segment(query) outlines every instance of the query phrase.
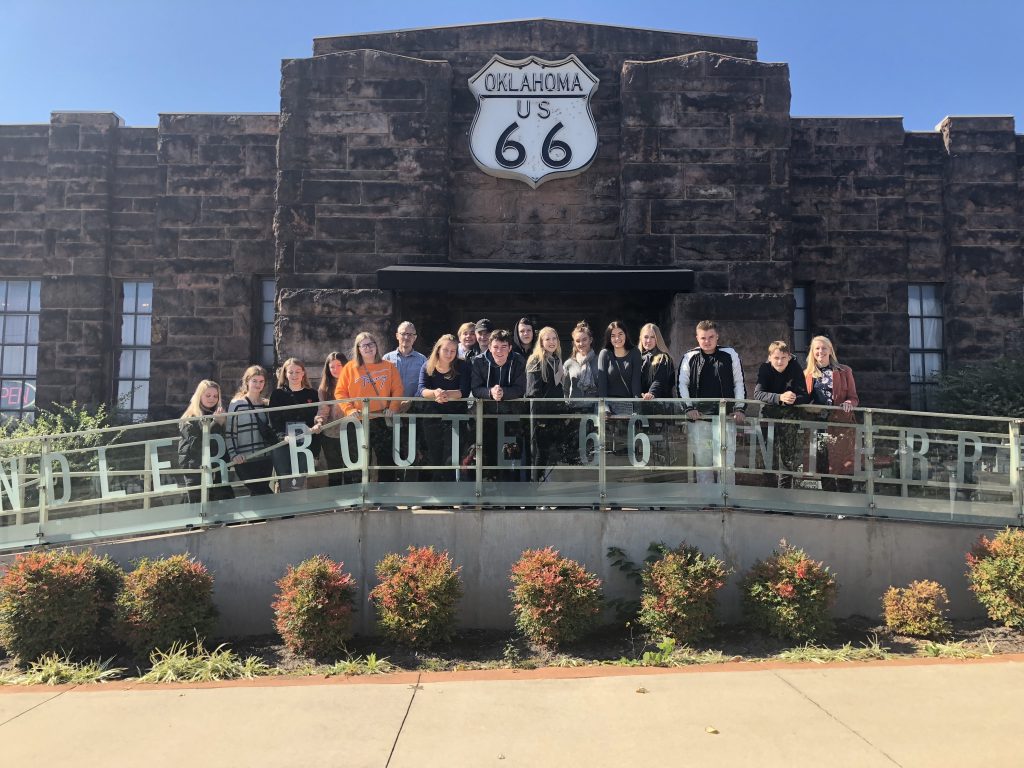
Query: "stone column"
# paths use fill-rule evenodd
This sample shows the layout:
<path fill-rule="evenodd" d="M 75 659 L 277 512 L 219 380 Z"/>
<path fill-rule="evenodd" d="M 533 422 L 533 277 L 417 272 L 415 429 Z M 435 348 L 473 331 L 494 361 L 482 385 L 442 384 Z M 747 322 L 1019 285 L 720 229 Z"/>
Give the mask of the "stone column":
<path fill-rule="evenodd" d="M 696 269 L 697 290 L 736 292 L 788 289 L 790 278 L 788 244 L 789 65 L 762 62 L 703 52 L 650 62 L 625 61 L 621 84 L 623 139 L 624 264 L 673 264 Z"/>
<path fill-rule="evenodd" d="M 374 330 L 387 340 L 393 332 L 392 297 L 376 290 L 376 269 L 398 263 L 438 263 L 448 260 L 448 187 L 451 68 L 446 61 L 429 61 L 370 50 L 354 50 L 282 63 L 281 124 L 275 228 L 278 289 L 277 343 L 279 356 L 320 359 L 333 348 L 348 352 L 358 330 Z"/>
<path fill-rule="evenodd" d="M 41 290 L 40 346 L 38 363 L 41 373 L 36 401 L 41 408 L 55 402 L 99 403 L 107 401 L 111 393 L 113 294 L 109 276 L 110 227 L 112 184 L 121 118 L 114 113 L 54 112 L 49 131 L 44 274 Z"/>
<path fill-rule="evenodd" d="M 1021 303 L 1024 286 L 1024 256 L 1021 239 L 1021 172 L 1013 116 L 950 117 L 945 118 L 936 128 L 941 132 L 946 150 L 943 197 L 948 256 L 944 310 L 946 314 L 946 351 L 954 363 L 965 364 L 1024 351 L 1024 308 Z"/>
<path fill-rule="evenodd" d="M 695 296 L 676 295 L 668 314 L 675 354 L 694 346 L 694 325 L 705 318 L 723 324 L 722 344 L 738 348 L 750 375 L 761 361 L 770 340 L 791 337 L 792 308 L 789 239 L 789 192 L 790 96 L 788 66 L 704 52 L 647 62 L 626 61 L 621 79 L 622 123 L 623 263 L 641 265 L 675 265 L 695 270 Z"/>
<path fill-rule="evenodd" d="M 278 114 L 162 114 L 159 125 L 157 159 L 161 187 L 156 200 L 156 249 L 148 265 L 154 280 L 153 380 L 150 399 L 166 408 L 150 416 L 167 418 L 180 413 L 199 380 L 208 378 L 218 381 L 229 396 L 245 368 L 255 360 L 260 320 L 258 312 L 259 279 L 273 276 L 273 228 L 276 149 L 279 121 Z"/>

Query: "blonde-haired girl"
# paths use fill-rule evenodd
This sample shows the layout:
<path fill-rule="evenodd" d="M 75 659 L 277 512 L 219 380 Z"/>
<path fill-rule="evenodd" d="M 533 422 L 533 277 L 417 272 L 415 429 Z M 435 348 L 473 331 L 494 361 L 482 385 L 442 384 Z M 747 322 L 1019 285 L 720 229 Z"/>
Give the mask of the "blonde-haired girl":
<path fill-rule="evenodd" d="M 221 401 L 221 389 L 217 382 L 205 379 L 199 382 L 179 423 L 180 438 L 178 446 L 178 462 L 181 469 L 190 470 L 184 474 L 184 484 L 188 490 L 188 503 L 195 504 L 201 502 L 201 492 L 198 488 L 202 481 L 202 463 L 203 437 L 202 418 L 211 417 L 210 433 L 219 435 L 223 438 L 226 419 Z M 229 484 L 210 488 L 208 496 L 209 500 L 229 499 L 234 497 L 233 492 Z M 214 475 L 214 480 L 227 481 L 226 473 L 221 479 Z M 211 440 L 211 454 L 216 453 Z"/>
<path fill-rule="evenodd" d="M 563 460 L 566 440 L 566 420 L 547 417 L 562 412 L 565 399 L 564 383 L 565 371 L 561 357 L 561 347 L 557 332 L 553 327 L 543 327 L 537 335 L 537 341 L 527 363 L 527 397 L 531 399 L 531 410 L 538 418 L 533 419 L 533 441 L 531 454 L 537 461 L 536 480 L 543 480 L 549 468 Z"/>

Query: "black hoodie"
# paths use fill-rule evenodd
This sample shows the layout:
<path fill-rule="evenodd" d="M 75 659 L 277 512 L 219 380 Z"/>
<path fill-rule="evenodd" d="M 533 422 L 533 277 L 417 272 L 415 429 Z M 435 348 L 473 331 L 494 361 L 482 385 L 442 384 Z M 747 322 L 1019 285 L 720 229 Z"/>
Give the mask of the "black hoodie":
<path fill-rule="evenodd" d="M 503 400 L 492 404 L 487 410 L 492 413 L 518 413 L 522 411 L 521 405 L 506 405 L 506 401 L 518 400 L 524 397 L 526 389 L 525 359 L 517 353 L 510 351 L 504 365 L 498 367 L 489 350 L 472 360 L 471 391 L 474 397 L 487 401 L 492 401 L 491 388 L 499 384 L 503 389 Z"/>

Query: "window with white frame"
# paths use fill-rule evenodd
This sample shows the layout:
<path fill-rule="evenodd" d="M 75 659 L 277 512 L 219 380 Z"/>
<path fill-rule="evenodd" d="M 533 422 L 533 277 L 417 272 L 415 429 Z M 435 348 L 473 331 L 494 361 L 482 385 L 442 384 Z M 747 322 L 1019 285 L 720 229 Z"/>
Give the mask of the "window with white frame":
<path fill-rule="evenodd" d="M 935 376 L 943 370 L 944 354 L 942 294 L 942 286 L 935 284 L 909 284 L 908 290 L 909 339 L 911 403 L 914 410 L 928 410 L 935 405 Z"/>
<path fill-rule="evenodd" d="M 261 333 L 260 337 L 259 358 L 261 364 L 269 370 L 273 370 L 275 365 L 274 327 L 275 315 L 276 282 L 273 278 L 260 280 L 260 327 Z"/>
<path fill-rule="evenodd" d="M 145 421 L 148 415 L 150 383 L 150 362 L 152 331 L 152 302 L 153 284 L 149 282 L 123 282 L 122 287 L 121 333 L 117 387 L 117 410 L 134 422 Z"/>
<path fill-rule="evenodd" d="M 793 289 L 794 303 L 793 332 L 792 348 L 793 354 L 798 358 L 805 356 L 809 348 L 811 323 L 810 310 L 811 287 L 808 283 L 795 284 Z"/>
<path fill-rule="evenodd" d="M 0 280 L 0 371 L 2 378 L 0 385 L 0 416 L 32 419 L 34 415 L 39 334 L 41 280 Z"/>

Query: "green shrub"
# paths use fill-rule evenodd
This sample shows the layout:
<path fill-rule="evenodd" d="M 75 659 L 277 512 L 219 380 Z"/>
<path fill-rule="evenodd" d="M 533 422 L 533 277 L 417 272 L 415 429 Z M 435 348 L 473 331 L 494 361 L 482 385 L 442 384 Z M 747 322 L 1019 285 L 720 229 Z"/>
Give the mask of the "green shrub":
<path fill-rule="evenodd" d="M 911 582 L 907 588 L 890 587 L 882 597 L 885 622 L 888 629 L 894 633 L 919 637 L 939 636 L 949 634 L 951 627 L 947 617 L 949 601 L 947 591 L 937 582 L 926 580 Z"/>
<path fill-rule="evenodd" d="M 835 601 L 838 589 L 835 577 L 823 563 L 811 560 L 803 550 L 790 546 L 785 541 L 765 560 L 756 562 L 741 583 L 741 589 L 744 613 L 751 626 L 773 637 L 800 640 L 814 640 L 831 634 L 834 625 L 829 612 Z"/>
<path fill-rule="evenodd" d="M 89 551 L 79 553 L 58 550 L 20 554 L 3 572 L 0 582 L 0 643 L 9 654 L 17 656 L 24 662 L 32 662 L 44 654 L 73 654 L 79 658 L 97 651 L 105 645 L 110 631 L 111 609 L 121 578 L 120 568 L 107 557 L 97 557 Z"/>
<path fill-rule="evenodd" d="M 525 550 L 511 569 L 513 612 L 517 628 L 531 641 L 544 646 L 555 647 L 581 638 L 594 628 L 602 608 L 601 581 L 576 561 L 561 557 L 557 550 L 549 547 L 541 550 Z"/>
<path fill-rule="evenodd" d="M 105 405 L 90 408 L 73 401 L 68 405 L 54 404 L 48 409 L 42 408 L 34 412 L 31 419 L 0 419 L 0 456 L 5 457 L 40 453 L 41 446 L 39 440 L 13 441 L 52 435 L 48 449 L 66 454 L 74 470 L 95 469 L 98 460 L 94 448 L 113 442 L 123 431 L 118 429 L 109 430 L 105 433 L 81 434 L 93 430 L 110 428 L 109 414 Z"/>
<path fill-rule="evenodd" d="M 316 656 L 338 653 L 345 650 L 345 643 L 352 635 L 352 622 L 355 609 L 356 583 L 352 575 L 344 572 L 342 563 L 337 563 L 322 555 L 317 555 L 301 563 L 296 567 L 289 566 L 286 575 L 276 583 L 279 591 L 273 604 L 276 628 L 286 645 L 293 652 Z"/>
<path fill-rule="evenodd" d="M 136 563 L 134 570 L 126 574 L 123 587 L 116 600 L 115 613 L 117 632 L 120 638 L 137 657 L 143 657 L 157 649 L 166 650 L 176 643 L 180 644 L 206 637 L 213 632 L 217 615 L 212 599 L 213 579 L 205 567 L 187 555 L 178 555 L 154 560 L 143 558 Z"/>
<path fill-rule="evenodd" d="M 716 593 L 723 586 L 729 570 L 722 561 L 715 557 L 706 558 L 697 547 L 688 546 L 683 541 L 676 549 L 668 551 L 659 559 L 646 564 L 642 571 L 643 588 L 638 621 L 653 637 L 668 637 L 683 643 L 691 643 L 709 634 L 715 626 Z"/>
<path fill-rule="evenodd" d="M 438 553 L 431 547 L 409 547 L 405 556 L 394 553 L 388 555 L 376 565 L 375 571 L 379 583 L 369 594 L 376 609 L 378 630 L 387 638 L 414 647 L 425 647 L 451 638 L 454 634 L 456 605 L 463 593 L 459 572 L 462 568 L 455 568 L 447 552 Z"/>
<path fill-rule="evenodd" d="M 48 409 L 38 409 L 30 419 L 0 418 L 0 459 L 18 456 L 25 456 L 25 471 L 30 474 L 40 473 L 40 454 L 44 451 L 42 437 L 49 436 L 45 450 L 57 452 L 65 455 L 71 472 L 94 472 L 98 467 L 97 447 L 116 442 L 123 430 L 109 428 L 109 414 L 105 405 L 90 408 L 73 401 L 69 405 L 54 404 Z M 75 477 L 71 479 L 72 493 L 77 498 L 89 497 L 93 493 L 91 477 Z M 34 484 L 24 488 L 22 504 L 31 508 L 39 503 L 39 485 Z M 106 431 L 89 433 L 92 429 Z"/>
<path fill-rule="evenodd" d="M 1008 528 L 996 534 L 992 539 L 981 536 L 966 558 L 968 567 L 967 576 L 970 587 L 992 620 L 1001 622 L 1010 627 L 1024 627 L 1024 530 L 1017 528 Z"/>
<path fill-rule="evenodd" d="M 1024 417 L 1024 357 L 1007 357 L 992 361 L 977 363 L 940 373 L 936 378 L 937 408 L 943 412 L 1018 418 Z"/>

